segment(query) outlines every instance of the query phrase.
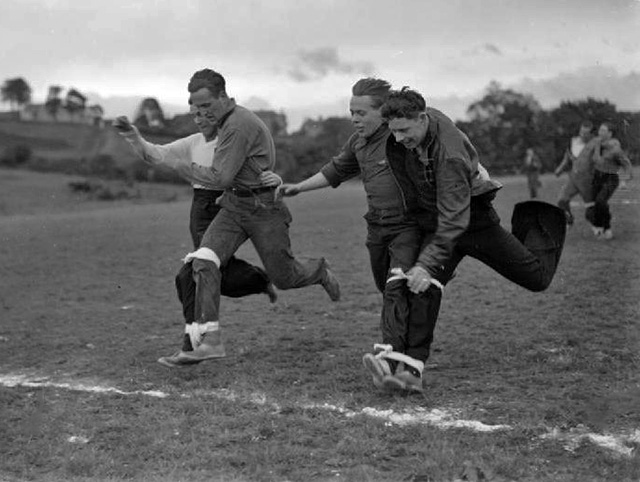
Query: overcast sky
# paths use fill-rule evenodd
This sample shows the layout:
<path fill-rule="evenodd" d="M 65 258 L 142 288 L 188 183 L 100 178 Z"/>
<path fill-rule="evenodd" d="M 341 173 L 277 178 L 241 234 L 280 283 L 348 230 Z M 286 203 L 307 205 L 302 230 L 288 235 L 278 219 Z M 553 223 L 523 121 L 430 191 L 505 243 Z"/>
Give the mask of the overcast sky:
<path fill-rule="evenodd" d="M 318 109 L 318 114 L 326 114 L 327 106 L 347 112 L 342 106 L 352 84 L 363 75 L 388 78 L 395 86 L 410 85 L 433 99 L 465 99 L 478 95 L 493 78 L 505 85 L 541 85 L 564 77 L 565 84 L 576 76 L 605 75 L 611 85 L 623 78 L 627 83 L 640 81 L 640 0 L 621 0 L 369 0 L 1 0 L 0 7 L 0 81 L 22 75 L 34 89 L 34 102 L 43 101 L 50 83 L 103 96 L 154 96 L 162 103 L 186 105 L 188 79 L 195 70 L 206 67 L 218 70 L 227 78 L 228 93 L 242 103 L 268 103 L 269 107 L 287 112 Z M 640 84 L 630 89 L 627 109 L 640 109 Z M 602 78 L 598 84 L 581 86 L 596 97 L 604 97 Z"/>

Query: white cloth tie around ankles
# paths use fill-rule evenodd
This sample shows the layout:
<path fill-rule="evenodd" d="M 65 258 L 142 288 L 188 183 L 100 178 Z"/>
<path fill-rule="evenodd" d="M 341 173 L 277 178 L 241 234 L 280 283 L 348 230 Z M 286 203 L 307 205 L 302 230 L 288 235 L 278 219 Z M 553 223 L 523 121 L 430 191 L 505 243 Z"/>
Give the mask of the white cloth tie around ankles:
<path fill-rule="evenodd" d="M 379 352 L 375 354 L 376 358 L 383 359 L 388 359 L 393 360 L 404 363 L 409 366 L 413 367 L 421 373 L 424 369 L 424 362 L 411 357 L 405 354 L 393 351 L 392 345 L 388 344 L 378 344 L 377 342 L 374 346 L 374 351 L 379 350 Z"/>
<path fill-rule="evenodd" d="M 206 333 L 214 332 L 219 330 L 219 322 L 214 322 L 199 323 L 195 322 L 185 325 L 185 332 L 189 337 L 193 348 L 195 349 L 201 345 L 203 337 Z"/>
<path fill-rule="evenodd" d="M 397 280 L 408 279 L 407 274 L 400 268 L 392 268 L 389 272 L 393 275 L 387 279 L 387 283 Z M 428 282 L 443 291 L 444 286 L 441 282 L 434 278 L 430 278 Z"/>

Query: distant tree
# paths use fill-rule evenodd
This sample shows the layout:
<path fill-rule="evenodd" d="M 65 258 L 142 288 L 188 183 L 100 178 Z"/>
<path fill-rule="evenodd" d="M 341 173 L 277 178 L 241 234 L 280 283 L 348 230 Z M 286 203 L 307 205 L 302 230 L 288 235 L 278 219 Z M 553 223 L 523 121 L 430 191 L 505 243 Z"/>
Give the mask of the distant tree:
<path fill-rule="evenodd" d="M 287 133 L 287 122 L 286 115 L 282 112 L 276 112 L 272 110 L 254 110 L 253 112 L 265 123 L 274 137 L 285 136 Z"/>
<path fill-rule="evenodd" d="M 295 181 L 305 178 L 315 173 L 332 157 L 336 155 L 353 132 L 353 126 L 349 118 L 331 117 L 314 121 L 310 120 L 305 121 L 301 130 L 290 136 L 290 142 L 287 146 L 288 152 L 286 160 L 286 167 L 282 166 L 283 170 L 280 174 L 288 180 Z"/>
<path fill-rule="evenodd" d="M 530 95 L 503 88 L 499 83 L 492 81 L 487 88 L 483 98 L 471 104 L 467 110 L 471 122 L 459 122 L 458 126 L 467 134 L 480 153 L 483 164 L 497 171 L 512 171 L 520 164 L 527 148 L 534 147 L 539 151 L 542 141 L 540 134 L 545 119 L 544 112 L 535 98 Z"/>
<path fill-rule="evenodd" d="M 557 127 L 557 133 L 568 138 L 576 134 L 582 121 L 590 120 L 595 126 L 605 121 L 615 121 L 619 114 L 618 113 L 615 105 L 606 100 L 598 100 L 589 97 L 585 100 L 579 101 L 564 101 L 556 108 L 551 110 L 550 114 Z"/>
<path fill-rule="evenodd" d="M 61 101 L 60 95 L 63 89 L 60 85 L 50 85 L 49 88 L 47 98 L 45 102 L 45 107 L 48 112 L 55 118 L 57 117 L 57 114 L 62 104 L 62 99 Z"/>
<path fill-rule="evenodd" d="M 12 111 L 17 110 L 17 108 L 31 101 L 32 90 L 28 83 L 23 78 L 19 77 L 17 78 L 9 79 L 4 82 L 0 90 L 1 90 L 2 101 L 8 102 Z"/>

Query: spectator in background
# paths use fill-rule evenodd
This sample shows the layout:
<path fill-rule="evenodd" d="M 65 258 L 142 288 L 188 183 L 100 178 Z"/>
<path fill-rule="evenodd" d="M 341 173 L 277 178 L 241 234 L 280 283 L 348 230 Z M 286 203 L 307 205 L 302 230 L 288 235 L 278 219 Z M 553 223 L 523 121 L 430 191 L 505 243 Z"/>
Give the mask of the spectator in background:
<path fill-rule="evenodd" d="M 570 206 L 571 200 L 579 193 L 587 209 L 593 206 L 592 180 L 593 176 L 593 161 L 592 157 L 595 146 L 592 133 L 593 124 L 587 120 L 581 123 L 578 135 L 572 138 L 560 164 L 554 172 L 558 178 L 564 171 L 569 171 L 567 183 L 563 187 L 557 202 L 558 206 L 564 210 L 567 224 L 571 225 L 575 222 Z"/>
<path fill-rule="evenodd" d="M 614 128 L 612 123 L 606 121 L 600 125 L 594 151 L 594 169 L 592 187 L 595 204 L 593 211 L 594 236 L 608 240 L 613 239 L 613 232 L 611 228 L 611 214 L 609 204 L 610 199 L 620 183 L 619 171 L 624 170 L 630 180 L 632 176 L 632 169 L 631 162 L 622 149 L 619 141 L 614 136 Z"/>
<path fill-rule="evenodd" d="M 526 175 L 530 198 L 534 199 L 538 197 L 538 190 L 542 185 L 539 177 L 542 169 L 542 165 L 533 148 L 527 148 L 523 165 L 522 171 Z"/>

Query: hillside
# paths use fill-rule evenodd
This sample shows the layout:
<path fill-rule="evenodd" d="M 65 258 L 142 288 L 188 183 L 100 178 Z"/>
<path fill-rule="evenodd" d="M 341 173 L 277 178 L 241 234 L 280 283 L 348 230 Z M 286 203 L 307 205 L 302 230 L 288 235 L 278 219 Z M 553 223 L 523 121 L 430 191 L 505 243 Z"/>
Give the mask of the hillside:
<path fill-rule="evenodd" d="M 35 157 L 52 160 L 65 159 L 90 159 L 100 155 L 110 155 L 115 159 L 118 165 L 127 165 L 135 161 L 136 157 L 126 143 L 115 130 L 107 126 L 102 128 L 87 125 L 62 123 L 57 124 L 0 120 L 0 153 L 9 148 L 22 145 L 30 148 Z M 158 136 L 146 135 L 151 142 L 165 143 L 174 139 L 170 136 Z"/>

